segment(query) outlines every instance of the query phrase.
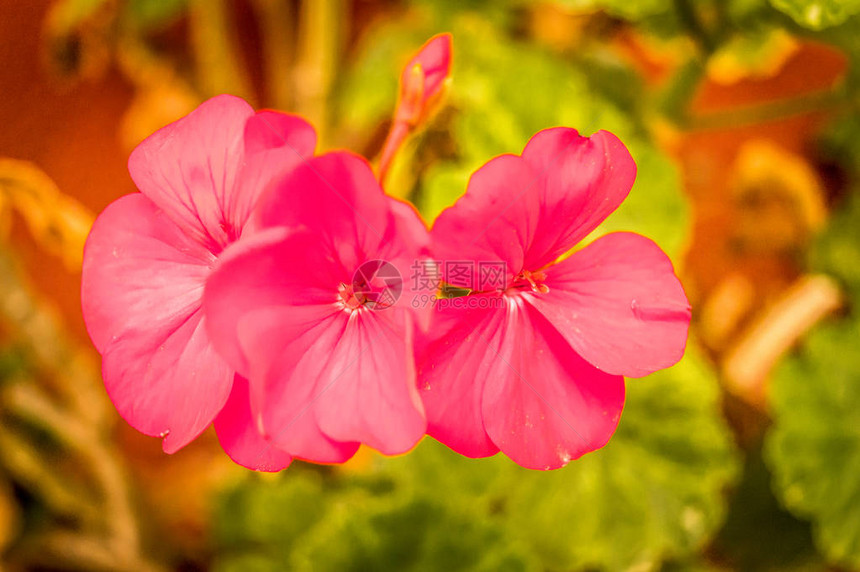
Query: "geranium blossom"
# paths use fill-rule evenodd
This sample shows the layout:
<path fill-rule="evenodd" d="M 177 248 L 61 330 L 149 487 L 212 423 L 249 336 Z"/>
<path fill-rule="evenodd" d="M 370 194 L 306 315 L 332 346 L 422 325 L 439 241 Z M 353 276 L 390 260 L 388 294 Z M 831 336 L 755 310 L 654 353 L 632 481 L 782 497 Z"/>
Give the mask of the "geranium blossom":
<path fill-rule="evenodd" d="M 651 240 L 632 233 L 610 233 L 559 262 L 560 258 L 599 225 L 626 197 L 635 179 L 635 162 L 617 137 L 602 131 L 586 139 L 572 129 L 554 128 L 534 135 L 520 156 L 506 155 L 493 159 L 472 176 L 465 196 L 439 216 L 431 232 L 435 257 L 443 261 L 503 262 L 506 270 L 500 284 L 479 274 L 470 297 L 439 301 L 430 333 L 419 359 L 419 382 L 428 417 L 428 433 L 457 451 L 471 457 L 489 456 L 500 450 L 525 468 L 552 469 L 604 445 L 617 427 L 624 401 L 624 376 L 639 377 L 674 364 L 683 356 L 690 316 L 689 304 L 667 256 Z"/>
<path fill-rule="evenodd" d="M 129 172 L 140 192 L 119 198 L 98 217 L 85 247 L 82 284 L 82 305 L 88 331 L 103 360 L 103 376 L 108 393 L 120 414 L 135 428 L 148 435 L 163 437 L 163 449 L 170 454 L 187 444 L 219 416 L 215 427 L 228 453 L 241 463 L 272 470 L 286 466 L 290 457 L 264 443 L 251 424 L 244 379 L 234 384 L 234 371 L 212 348 L 201 309 L 204 285 L 223 249 L 241 237 L 257 198 L 272 180 L 313 154 L 317 138 L 311 126 L 299 117 L 270 111 L 256 112 L 241 99 L 225 95 L 208 100 L 187 116 L 151 135 L 134 150 L 129 159 Z"/>
<path fill-rule="evenodd" d="M 362 442 L 386 454 L 405 453 L 425 432 L 426 424 L 416 385 L 412 338 L 412 316 L 405 301 L 384 297 L 386 288 L 402 289 L 399 277 L 379 281 L 375 271 L 381 264 L 402 277 L 430 237 L 413 208 L 385 196 L 365 159 L 345 152 L 335 152 L 315 158 L 297 167 L 261 199 L 254 217 L 259 233 L 228 248 L 206 288 L 204 306 L 213 343 L 234 369 L 249 379 L 253 415 L 269 442 L 294 456 L 318 462 L 340 462 L 350 457 Z M 362 280 L 355 278 L 357 269 L 370 269 Z"/>

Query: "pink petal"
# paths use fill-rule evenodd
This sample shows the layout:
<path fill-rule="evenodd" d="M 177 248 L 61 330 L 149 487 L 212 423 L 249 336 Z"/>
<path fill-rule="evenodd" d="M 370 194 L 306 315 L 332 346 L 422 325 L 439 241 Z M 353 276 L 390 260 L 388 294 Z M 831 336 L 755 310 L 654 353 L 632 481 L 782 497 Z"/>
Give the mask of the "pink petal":
<path fill-rule="evenodd" d="M 135 148 L 129 159 L 129 171 L 137 187 L 169 216 L 174 222 L 194 239 L 214 252 L 218 251 L 235 237 L 238 230 L 228 226 L 227 208 L 244 158 L 243 137 L 246 122 L 254 113 L 252 108 L 240 98 L 222 94 L 207 101 L 188 115 L 154 133 Z"/>
<path fill-rule="evenodd" d="M 283 155 L 284 160 L 295 162 L 302 162 L 313 157 L 317 141 L 317 136 L 312 126 L 302 116 L 269 110 L 263 110 L 258 112 L 246 122 L 244 134 L 245 140 L 245 151 L 247 155 L 274 150 L 285 149 L 290 152 Z"/>
<path fill-rule="evenodd" d="M 507 316 L 506 332 L 501 339 L 487 340 L 492 362 L 486 370 L 482 407 L 485 428 L 494 443 L 517 464 L 530 469 L 552 469 L 564 466 L 571 460 L 605 445 L 614 432 L 621 414 L 624 398 L 624 382 L 622 377 L 600 372 L 578 356 L 552 326 L 536 311 L 518 298 L 513 298 Z"/>
<path fill-rule="evenodd" d="M 214 425 L 220 444 L 233 461 L 249 469 L 268 472 L 277 472 L 287 467 L 293 459 L 290 455 L 276 448 L 260 434 L 251 413 L 248 383 L 246 379 L 236 376 L 230 396 L 222 410 L 215 419 Z"/>
<path fill-rule="evenodd" d="M 436 220 L 431 232 L 434 255 L 444 265 L 469 260 L 476 270 L 479 263 L 506 263 L 506 284 L 523 270 L 524 257 L 539 229 L 538 176 L 519 156 L 503 155 L 491 160 L 472 175 L 466 193 L 451 207 L 442 212 Z M 475 276 L 471 284 L 460 283 L 446 271 L 446 281 L 457 286 L 481 291 L 497 289 L 496 285 Z"/>
<path fill-rule="evenodd" d="M 403 453 L 412 448 L 424 434 L 426 427 L 423 408 L 417 392 L 411 332 L 408 314 L 395 310 L 366 312 L 347 318 L 345 313 L 341 318 L 347 324 L 326 365 L 309 363 L 304 375 L 316 375 L 318 388 L 326 388 L 314 407 L 320 429 L 332 439 L 343 441 L 360 441 L 387 455 Z"/>
<path fill-rule="evenodd" d="M 424 433 L 425 425 L 421 404 L 417 394 L 409 337 L 404 327 L 388 316 L 395 311 L 365 312 L 351 316 L 341 310 L 315 306 L 274 309 L 247 315 L 240 325 L 240 336 L 252 362 L 252 390 L 260 408 L 263 424 L 273 442 L 296 456 L 321 461 L 319 454 L 319 431 L 333 441 L 344 443 L 362 442 L 386 454 L 402 453 L 412 447 Z"/>
<path fill-rule="evenodd" d="M 422 304 L 437 292 L 434 287 L 429 289 L 421 278 L 427 276 L 432 283 L 437 278 L 429 268 L 435 268 L 435 263 L 431 256 L 430 234 L 421 216 L 412 204 L 392 198 L 390 202 L 394 218 L 394 238 L 384 246 L 379 256 L 394 265 L 399 271 L 403 279 L 403 289 L 397 305 L 412 312 L 416 325 L 425 330 L 429 327 L 432 316 L 432 304 Z"/>
<path fill-rule="evenodd" d="M 266 433 L 266 437 L 280 449 L 288 451 L 295 457 L 317 462 L 334 463 L 346 461 L 357 451 L 359 443 L 354 440 L 336 441 L 321 432 L 314 411 L 318 401 L 325 395 L 327 386 L 334 381 L 349 383 L 349 378 L 321 379 L 319 373 L 331 364 L 333 351 L 344 330 L 343 312 L 332 307 L 314 306 L 274 307 L 247 313 L 239 323 L 239 336 L 251 362 L 251 407 Z"/>
<path fill-rule="evenodd" d="M 430 234 L 422 218 L 414 206 L 410 203 L 391 198 L 388 202 L 392 215 L 387 230 L 385 240 L 374 255 L 378 259 L 384 260 L 395 266 L 402 276 L 404 283 L 403 297 L 405 301 L 407 294 L 415 294 L 409 286 L 410 277 L 415 271 L 419 264 L 428 264 L 432 262 L 430 255 L 431 245 Z"/>
<path fill-rule="evenodd" d="M 248 119 L 244 129 L 244 147 L 245 161 L 238 176 L 236 189 L 229 196 L 228 216 L 233 229 L 243 229 L 259 197 L 270 185 L 297 165 L 313 157 L 316 144 L 316 134 L 312 126 L 299 116 L 273 111 L 260 111 Z"/>
<path fill-rule="evenodd" d="M 554 128 L 541 131 L 531 138 L 521 157 L 540 175 L 540 217 L 534 241 L 526 257 L 525 266 L 527 270 L 538 270 L 575 246 L 616 209 L 627 196 L 635 179 L 636 165 L 623 143 L 610 133 L 601 130 L 590 137 L 582 137 L 572 128 Z"/>
<path fill-rule="evenodd" d="M 163 324 L 169 329 L 183 321 L 199 307 L 204 283 L 215 258 L 207 249 L 190 239 L 179 229 L 146 197 L 137 193 L 121 197 L 108 207 L 97 219 L 86 242 L 82 272 L 82 308 L 88 332 L 99 352 L 103 353 L 113 339 L 137 330 L 144 330 Z"/>
<path fill-rule="evenodd" d="M 227 400 L 233 380 L 233 372 L 214 350 L 209 342 L 201 312 L 197 310 L 177 325 L 147 324 L 144 330 L 130 332 L 111 343 L 103 354 L 102 372 L 108 394 L 119 413 L 128 423 L 146 435 L 164 437 L 163 450 L 171 454 L 186 445 L 210 425 Z"/>
<path fill-rule="evenodd" d="M 674 364 L 683 356 L 690 318 L 689 302 L 667 256 L 650 239 L 631 233 L 614 233 L 601 238 L 562 262 L 546 270 L 549 294 L 527 294 L 526 298 L 552 323 L 579 354 L 596 367 L 609 373 L 635 377 L 643 376 Z"/>
<path fill-rule="evenodd" d="M 387 312 L 365 312 L 351 317 L 341 310 L 315 306 L 277 309 L 248 314 L 240 325 L 240 336 L 251 359 L 252 369 L 251 383 L 262 417 L 263 425 L 274 443 L 298 457 L 319 461 L 319 431 L 331 440 L 346 443 L 362 442 L 386 454 L 402 453 L 411 448 L 424 433 L 425 425 L 421 403 L 418 398 L 408 332 Z"/>
<path fill-rule="evenodd" d="M 430 234 L 421 216 L 412 203 L 391 198 L 389 204 L 394 217 L 395 231 L 397 238 L 395 242 L 400 251 L 412 255 L 426 251 L 430 249 Z M 391 256 L 397 256 L 395 251 Z"/>
<path fill-rule="evenodd" d="M 319 236 L 306 232 L 292 232 L 277 226 L 246 237 L 227 248 L 220 257 L 214 271 L 207 281 L 203 299 L 203 304 L 213 345 L 229 364 L 242 375 L 250 375 L 250 367 L 238 338 L 238 323 L 246 313 L 271 306 L 329 304 L 334 308 L 340 282 L 351 280 L 351 274 L 344 272 L 340 274 L 334 273 L 331 265 L 323 264 Z"/>
<path fill-rule="evenodd" d="M 103 375 L 107 391 L 119 412 L 133 427 L 148 435 L 166 436 L 163 445 L 166 452 L 174 452 L 189 442 L 211 423 L 229 395 L 233 373 L 211 347 L 199 309 L 205 281 L 213 255 L 178 230 L 153 203 L 139 193 L 121 198 L 108 207 L 96 221 L 85 247 L 82 282 L 82 306 L 89 334 L 103 357 Z"/>
<path fill-rule="evenodd" d="M 485 384 L 495 382 L 489 371 L 498 360 L 488 344 L 497 344 L 504 334 L 505 308 L 504 298 L 497 296 L 472 296 L 438 301 L 431 330 L 435 337 L 418 352 L 418 382 L 427 417 L 427 433 L 460 454 L 473 458 L 492 456 L 499 451 L 485 431 L 481 403 Z M 483 300 L 487 307 L 478 309 L 479 299 Z M 490 308 L 492 304 L 503 307 Z"/>
<path fill-rule="evenodd" d="M 306 228 L 322 236 L 322 250 L 330 254 L 330 259 L 322 262 L 333 264 L 350 275 L 363 262 L 377 258 L 382 246 L 394 239 L 392 215 L 388 198 L 383 192 L 366 160 L 349 152 L 332 152 L 304 162 L 275 184 L 272 189 L 261 197 L 256 213 L 256 224 L 262 228 L 281 226 L 292 228 Z"/>

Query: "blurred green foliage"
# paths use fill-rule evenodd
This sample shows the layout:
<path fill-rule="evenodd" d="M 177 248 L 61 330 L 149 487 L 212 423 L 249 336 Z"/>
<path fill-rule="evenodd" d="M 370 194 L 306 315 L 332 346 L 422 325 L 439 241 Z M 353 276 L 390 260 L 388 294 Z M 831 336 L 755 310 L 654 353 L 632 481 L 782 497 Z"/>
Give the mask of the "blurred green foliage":
<path fill-rule="evenodd" d="M 815 30 L 819 30 L 843 23 L 850 17 L 860 12 L 860 1 L 856 0 L 770 0 L 773 6 L 789 15 L 800 25 Z"/>
<path fill-rule="evenodd" d="M 787 572 L 820 571 L 825 567 L 824 559 L 815 549 L 810 525 L 807 521 L 796 518 L 782 506 L 772 487 L 773 477 L 762 455 L 762 444 L 758 440 L 748 448 L 741 477 L 728 502 L 728 512 L 725 523 L 714 542 L 713 551 L 732 563 L 732 570 L 779 570 Z"/>
<path fill-rule="evenodd" d="M 830 560 L 855 568 L 860 567 L 860 521 L 857 514 L 857 504 L 860 497 L 860 431 L 860 356 L 857 351 L 860 334 L 860 322 L 852 319 L 820 327 L 806 339 L 799 356 L 789 360 L 780 368 L 773 385 L 772 405 L 775 425 L 769 436 L 768 458 L 776 476 L 775 485 L 786 506 L 795 513 L 813 519 L 816 542 Z"/>
<path fill-rule="evenodd" d="M 839 198 L 829 223 L 819 235 L 809 253 L 809 265 L 812 270 L 830 275 L 838 279 L 850 295 L 855 304 L 860 303 L 860 135 L 860 117 L 850 109 L 848 113 L 842 113 L 829 125 L 822 137 L 821 147 L 824 158 L 840 169 L 849 189 L 847 195 Z"/>
<path fill-rule="evenodd" d="M 834 216 L 827 228 L 819 237 L 816 245 L 810 253 L 810 264 L 813 269 L 833 276 L 840 280 L 845 288 L 851 292 L 855 300 L 860 301 L 860 242 L 860 198 L 857 193 L 853 193 L 846 198 L 846 203 Z"/>
<path fill-rule="evenodd" d="M 123 15 L 126 21 L 143 30 L 156 29 L 164 26 L 173 21 L 186 10 L 189 0 L 129 0 L 125 3 Z"/>

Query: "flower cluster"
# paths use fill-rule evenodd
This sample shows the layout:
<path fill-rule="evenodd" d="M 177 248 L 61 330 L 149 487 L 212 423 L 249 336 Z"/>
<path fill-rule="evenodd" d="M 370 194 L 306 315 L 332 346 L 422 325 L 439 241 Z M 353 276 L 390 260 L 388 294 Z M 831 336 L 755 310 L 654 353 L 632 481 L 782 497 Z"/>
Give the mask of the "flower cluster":
<path fill-rule="evenodd" d="M 223 95 L 207 101 L 189 115 L 149 136 L 130 156 L 129 171 L 140 192 L 120 198 L 99 215 L 86 244 L 82 282 L 82 304 L 88 331 L 103 360 L 104 384 L 120 415 L 141 432 L 162 438 L 165 452 L 180 450 L 213 423 L 222 448 L 238 463 L 257 470 L 279 471 L 296 458 L 323 463 L 346 462 L 362 443 L 388 455 L 406 452 L 426 433 L 471 458 L 502 452 L 527 468 L 553 469 L 604 445 L 617 427 L 624 399 L 624 376 L 641 376 L 676 363 L 684 351 L 690 315 L 688 301 L 667 257 L 651 240 L 629 233 L 610 234 L 569 255 L 570 251 L 626 198 L 635 177 L 635 164 L 622 142 L 605 131 L 586 138 L 569 128 L 548 129 L 532 137 L 522 154 L 495 157 L 473 175 L 463 198 L 441 214 L 430 232 L 412 206 L 387 196 L 367 160 L 344 150 L 317 155 L 314 129 L 300 117 L 272 111 L 256 112 L 239 98 Z M 426 114 L 450 72 L 449 36 L 432 39 L 404 73 L 404 82 L 414 86 L 401 95 L 410 122 Z M 432 304 L 415 304 L 417 292 L 405 278 L 415 268 L 434 271 Z M 441 298 L 436 289 L 456 286 L 460 278 L 453 260 L 494 271 L 473 273 L 463 298 Z M 443 60 L 442 72 L 429 53 Z"/>

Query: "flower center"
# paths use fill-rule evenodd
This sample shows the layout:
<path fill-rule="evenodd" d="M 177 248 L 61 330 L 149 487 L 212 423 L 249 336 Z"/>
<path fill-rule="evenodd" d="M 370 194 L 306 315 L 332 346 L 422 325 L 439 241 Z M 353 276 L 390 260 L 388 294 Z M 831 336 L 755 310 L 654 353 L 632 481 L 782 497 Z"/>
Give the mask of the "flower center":
<path fill-rule="evenodd" d="M 543 283 L 547 277 L 545 272 L 541 271 L 532 272 L 524 269 L 519 275 L 514 278 L 513 284 L 513 288 L 518 289 L 529 287 L 533 292 L 545 294 L 549 292 L 549 287 Z"/>
<path fill-rule="evenodd" d="M 343 306 L 344 310 L 352 312 L 357 310 L 363 306 L 367 301 L 366 297 L 362 292 L 356 293 L 351 284 L 341 283 L 338 289 L 338 300 Z"/>

